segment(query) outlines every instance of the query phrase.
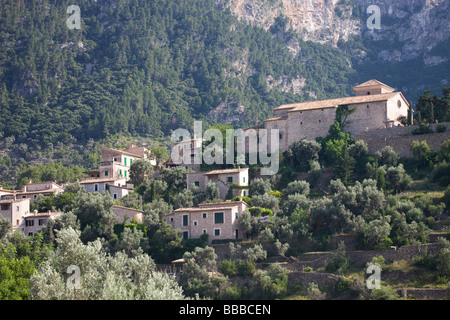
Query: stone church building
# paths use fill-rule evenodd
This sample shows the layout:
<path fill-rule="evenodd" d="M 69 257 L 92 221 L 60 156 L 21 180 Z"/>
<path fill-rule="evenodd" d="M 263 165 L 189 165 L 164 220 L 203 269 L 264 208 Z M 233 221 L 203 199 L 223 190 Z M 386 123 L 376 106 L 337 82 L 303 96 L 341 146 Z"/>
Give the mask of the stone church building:
<path fill-rule="evenodd" d="M 401 120 L 408 117 L 409 104 L 401 92 L 395 92 L 395 89 L 379 81 L 373 79 L 352 88 L 355 92 L 355 96 L 333 99 L 305 102 L 278 106 L 274 111 L 273 117 L 264 121 L 264 129 L 279 129 L 279 144 L 281 153 L 286 151 L 293 142 L 302 139 L 313 140 L 318 137 L 327 135 L 329 128 L 335 120 L 337 107 L 342 106 L 348 106 L 349 110 L 356 110 L 348 116 L 345 131 L 355 135 L 375 129 L 386 128 L 397 126 L 401 126 Z"/>

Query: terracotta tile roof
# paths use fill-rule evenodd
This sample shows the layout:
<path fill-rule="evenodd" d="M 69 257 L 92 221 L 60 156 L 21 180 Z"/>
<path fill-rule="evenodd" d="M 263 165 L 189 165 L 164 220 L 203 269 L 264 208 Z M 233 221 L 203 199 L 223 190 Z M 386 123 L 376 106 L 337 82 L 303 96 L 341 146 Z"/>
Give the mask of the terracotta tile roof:
<path fill-rule="evenodd" d="M 237 204 L 241 204 L 243 203 L 248 206 L 248 205 L 246 202 L 242 201 L 226 201 L 224 202 L 207 202 L 199 203 L 198 206 L 201 207 L 210 207 L 212 208 L 217 205 L 229 205 L 233 206 Z"/>
<path fill-rule="evenodd" d="M 62 214 L 64 212 L 49 212 L 51 213 L 45 212 L 41 212 L 43 213 L 39 213 L 35 214 L 33 213 L 24 217 L 25 219 L 37 217 L 43 217 L 58 216 Z"/>
<path fill-rule="evenodd" d="M 95 183 L 110 182 L 122 180 L 125 180 L 125 178 L 92 178 L 88 179 L 85 179 L 81 181 L 80 180 L 80 184 Z"/>
<path fill-rule="evenodd" d="M 139 212 L 140 213 L 144 213 L 144 211 L 137 209 L 126 207 L 114 205 L 113 208 L 124 209 L 131 211 Z"/>
<path fill-rule="evenodd" d="M 361 84 L 354 87 L 352 88 L 355 89 L 356 89 L 374 86 L 382 86 L 393 91 L 395 90 L 395 89 L 375 79 L 371 79 L 371 80 L 365 82 Z"/>
<path fill-rule="evenodd" d="M 386 101 L 395 96 L 400 95 L 409 107 L 409 104 L 402 94 L 401 92 L 392 92 L 394 93 L 389 93 L 373 95 L 356 96 L 324 100 L 313 101 L 293 104 L 283 105 L 275 109 L 276 110 L 288 109 L 288 112 L 292 112 L 325 108 L 336 108 L 337 106 L 364 103 L 369 103 L 373 102 Z"/>
<path fill-rule="evenodd" d="M 264 122 L 274 121 L 283 120 L 283 119 L 286 120 L 286 118 L 280 117 L 274 117 L 264 120 Z"/>
<path fill-rule="evenodd" d="M 17 202 L 26 201 L 30 199 L 26 198 L 19 198 L 17 199 L 10 199 L 0 200 L 0 204 L 9 204 Z"/>
<path fill-rule="evenodd" d="M 117 153 L 131 156 L 139 158 L 142 158 L 142 156 L 138 154 L 132 153 L 127 151 L 119 150 L 116 149 L 103 147 L 102 150 L 109 150 Z"/>
<path fill-rule="evenodd" d="M 228 169 L 218 170 L 214 170 L 207 172 L 203 173 L 206 175 L 224 174 L 231 173 L 238 173 L 242 171 L 248 170 L 248 168 L 238 168 L 236 169 Z"/>
<path fill-rule="evenodd" d="M 234 209 L 232 208 L 236 206 L 227 206 L 223 207 L 201 207 L 183 208 L 179 208 L 173 211 L 173 213 L 186 212 L 199 212 L 212 211 L 225 210 L 229 210 Z"/>

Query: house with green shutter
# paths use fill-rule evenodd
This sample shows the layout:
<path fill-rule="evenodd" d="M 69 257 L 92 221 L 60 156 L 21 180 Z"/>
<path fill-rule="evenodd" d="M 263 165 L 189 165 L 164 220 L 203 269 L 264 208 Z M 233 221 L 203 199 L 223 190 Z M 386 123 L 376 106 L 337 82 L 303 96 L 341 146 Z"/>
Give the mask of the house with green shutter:
<path fill-rule="evenodd" d="M 204 234 L 208 234 L 210 243 L 219 240 L 239 240 L 244 239 L 245 235 L 240 231 L 239 222 L 243 212 L 249 208 L 248 204 L 243 201 L 225 201 L 227 202 L 209 203 L 203 203 L 198 205 L 198 207 L 188 208 L 181 208 L 177 209 L 165 217 L 167 223 L 174 228 L 181 229 L 183 239 L 192 239 L 199 238 Z"/>

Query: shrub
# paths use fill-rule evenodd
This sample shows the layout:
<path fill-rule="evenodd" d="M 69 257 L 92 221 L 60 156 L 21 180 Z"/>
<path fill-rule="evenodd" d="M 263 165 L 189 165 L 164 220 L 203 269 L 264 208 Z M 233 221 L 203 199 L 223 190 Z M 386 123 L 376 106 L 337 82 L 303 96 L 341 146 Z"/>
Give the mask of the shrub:
<path fill-rule="evenodd" d="M 227 276 L 231 276 L 235 275 L 237 271 L 237 267 L 235 262 L 230 260 L 223 260 L 219 266 L 218 271 L 224 275 Z"/>
<path fill-rule="evenodd" d="M 329 273 L 333 273 L 338 272 L 340 273 L 345 271 L 348 267 L 349 266 L 349 262 L 347 258 L 342 255 L 338 254 L 334 256 L 332 260 L 328 262 L 325 266 L 325 271 Z"/>
<path fill-rule="evenodd" d="M 420 124 L 419 128 L 414 129 L 410 132 L 414 135 L 426 134 L 433 133 L 432 129 L 428 126 L 430 125 L 423 124 Z"/>
<path fill-rule="evenodd" d="M 241 260 L 236 263 L 237 273 L 239 276 L 244 277 L 251 275 L 254 273 L 256 266 L 254 261 L 246 260 Z"/>
<path fill-rule="evenodd" d="M 383 239 L 382 239 L 381 243 L 378 244 L 374 246 L 374 249 L 379 251 L 388 250 L 389 250 L 392 245 L 393 245 L 393 241 L 389 238 L 385 238 Z"/>
<path fill-rule="evenodd" d="M 305 267 L 303 271 L 306 272 L 313 272 L 313 268 L 308 266 L 309 267 Z"/>
<path fill-rule="evenodd" d="M 242 201 L 246 202 L 250 207 L 253 206 L 252 202 L 250 197 L 245 196 L 239 197 L 241 196 L 238 196 L 234 198 L 233 201 L 240 201 L 242 197 Z"/>
<path fill-rule="evenodd" d="M 437 133 L 441 133 L 446 131 L 446 126 L 442 125 L 437 125 L 436 130 Z"/>

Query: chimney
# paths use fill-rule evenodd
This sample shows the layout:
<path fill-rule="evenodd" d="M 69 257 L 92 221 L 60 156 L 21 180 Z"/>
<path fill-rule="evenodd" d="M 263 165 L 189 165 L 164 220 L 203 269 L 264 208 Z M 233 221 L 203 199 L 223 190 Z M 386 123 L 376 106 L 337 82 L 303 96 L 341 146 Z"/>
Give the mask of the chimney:
<path fill-rule="evenodd" d="M 27 185 L 23 185 L 22 188 L 22 192 L 27 192 Z"/>
<path fill-rule="evenodd" d="M 142 200 L 142 195 L 140 195 L 139 200 L 139 208 L 142 212 L 143 209 Z"/>

